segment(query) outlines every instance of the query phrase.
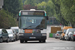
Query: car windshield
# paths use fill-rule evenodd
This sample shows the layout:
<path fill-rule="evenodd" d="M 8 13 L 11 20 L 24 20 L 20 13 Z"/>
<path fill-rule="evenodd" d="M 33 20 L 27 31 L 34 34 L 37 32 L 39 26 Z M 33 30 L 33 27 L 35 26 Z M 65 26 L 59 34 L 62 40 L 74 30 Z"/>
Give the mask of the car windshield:
<path fill-rule="evenodd" d="M 41 29 L 45 28 L 45 23 L 46 25 L 45 18 L 43 17 L 31 17 L 27 16 L 29 17 L 22 16 L 24 17 L 20 17 L 20 28 L 37 28 L 35 29 L 43 28 Z"/>
<path fill-rule="evenodd" d="M 74 33 L 75 35 L 75 29 L 72 29 L 72 33 Z"/>
<path fill-rule="evenodd" d="M 18 33 L 20 31 L 17 29 L 14 30 Z"/>
<path fill-rule="evenodd" d="M 75 30 L 74 33 L 75 35 Z"/>
<path fill-rule="evenodd" d="M 8 34 L 12 34 L 12 30 L 7 30 Z"/>
<path fill-rule="evenodd" d="M 72 30 L 75 31 L 75 29 Z"/>
<path fill-rule="evenodd" d="M 75 34 L 75 31 L 71 32 L 74 34 Z"/>
<path fill-rule="evenodd" d="M 61 34 L 63 32 L 58 32 L 56 33 Z"/>
<path fill-rule="evenodd" d="M 64 31 L 65 33 L 67 29 L 64 29 Z"/>

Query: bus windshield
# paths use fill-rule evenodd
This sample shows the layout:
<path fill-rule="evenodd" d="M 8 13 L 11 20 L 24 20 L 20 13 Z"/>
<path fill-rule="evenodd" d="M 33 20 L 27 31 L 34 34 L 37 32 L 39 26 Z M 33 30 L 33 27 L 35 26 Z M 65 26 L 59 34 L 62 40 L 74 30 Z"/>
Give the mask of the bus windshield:
<path fill-rule="evenodd" d="M 23 16 L 21 17 L 20 18 L 20 28 L 27 29 L 43 29 L 46 27 L 45 23 L 46 25 L 45 17 L 31 17 L 27 16 L 29 17 Z"/>

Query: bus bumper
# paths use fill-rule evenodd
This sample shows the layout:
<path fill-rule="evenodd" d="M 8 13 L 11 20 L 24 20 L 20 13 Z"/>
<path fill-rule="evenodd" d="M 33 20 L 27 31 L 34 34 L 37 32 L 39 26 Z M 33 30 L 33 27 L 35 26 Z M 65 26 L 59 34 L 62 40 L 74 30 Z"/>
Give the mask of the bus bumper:
<path fill-rule="evenodd" d="M 29 33 L 30 34 L 26 33 L 28 34 L 24 33 L 22 36 L 19 36 L 20 41 L 21 40 L 46 40 L 46 33 L 42 33 L 44 34 L 38 33 L 35 34 Z"/>

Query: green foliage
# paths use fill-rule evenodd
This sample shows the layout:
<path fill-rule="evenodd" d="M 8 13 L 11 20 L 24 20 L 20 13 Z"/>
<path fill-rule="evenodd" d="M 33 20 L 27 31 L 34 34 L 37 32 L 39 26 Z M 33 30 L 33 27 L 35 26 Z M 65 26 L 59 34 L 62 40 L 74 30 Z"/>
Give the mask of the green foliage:
<path fill-rule="evenodd" d="M 29 5 L 35 6 L 35 0 L 26 0 L 24 4 L 26 5 L 31 4 Z"/>
<path fill-rule="evenodd" d="M 52 0 L 52 1 L 54 5 L 54 9 L 53 7 L 54 11 L 54 15 L 57 19 L 58 21 L 64 25 L 67 25 L 67 22 L 64 18 L 61 12 L 61 4 L 60 0 Z"/>
<path fill-rule="evenodd" d="M 44 2 L 37 4 L 38 9 L 43 10 L 46 8 L 46 2 L 42 1 Z"/>
<path fill-rule="evenodd" d="M 12 18 L 17 16 L 19 11 L 23 8 L 23 5 L 22 0 L 4 0 L 3 10 L 0 11 L 0 28 L 7 28 L 13 26 L 17 26 L 18 24 L 18 23 L 15 18 Z"/>
<path fill-rule="evenodd" d="M 45 2 L 49 1 L 47 0 L 35 0 L 35 3 L 39 4 L 40 3 L 44 1 Z"/>
<path fill-rule="evenodd" d="M 4 0 L 4 7 L 3 5 L 4 10 L 10 11 L 8 12 L 15 14 L 13 15 L 17 15 L 19 11 L 20 10 L 21 10 L 23 6 L 22 1 L 23 0 Z"/>
<path fill-rule="evenodd" d="M 38 9 L 45 10 L 47 12 L 48 16 L 53 16 L 54 12 L 54 11 L 53 7 L 54 9 L 54 5 L 52 1 L 50 0 L 47 2 L 44 1 L 38 4 L 37 5 Z"/>
<path fill-rule="evenodd" d="M 24 2 L 27 0 L 22 0 L 24 6 Z"/>
<path fill-rule="evenodd" d="M 23 2 L 25 5 L 29 5 L 29 4 L 33 6 L 34 6 L 44 1 L 45 2 L 49 1 L 47 0 L 23 0 Z"/>
<path fill-rule="evenodd" d="M 46 11 L 48 15 L 48 16 L 53 17 L 54 15 L 54 5 L 52 1 L 50 0 L 47 2 L 46 9 Z"/>
<path fill-rule="evenodd" d="M 75 17 L 75 1 L 74 3 L 75 0 L 71 0 L 65 1 L 66 0 L 61 0 L 61 8 L 62 14 L 63 14 L 65 19 L 69 22 L 71 22 L 72 25 L 75 21 L 74 19 L 75 19 L 74 15 Z"/>
<path fill-rule="evenodd" d="M 14 16 L 7 11 L 3 10 L 1 10 L 0 13 L 0 28 L 7 28 L 13 26 L 17 26 L 17 23 L 15 18 L 12 17 Z"/>
<path fill-rule="evenodd" d="M 2 10 L 0 11 L 0 23 L 2 23 L 0 25 L 1 28 L 3 27 L 3 28 L 6 28 L 10 26 L 15 26 L 16 25 L 16 20 L 14 19 L 13 16 L 16 16 L 18 14 L 19 10 L 21 10 L 23 6 L 24 3 L 25 5 L 31 5 L 32 7 L 37 6 L 37 7 L 39 10 L 45 10 L 47 13 L 48 16 L 50 16 L 50 17 L 56 17 L 59 22 L 64 25 L 68 25 L 70 23 L 71 25 L 75 25 L 75 0 L 4 0 L 4 6 L 3 7 L 4 10 Z M 28 8 L 27 6 L 26 8 Z M 9 15 L 9 14 L 11 14 Z M 6 10 L 6 11 L 5 10 Z M 10 13 L 9 13 L 10 12 Z M 2 22 L 3 21 L 3 22 Z"/>
<path fill-rule="evenodd" d="M 48 0 L 48 2 L 46 1 L 42 1 L 42 2 L 37 4 L 38 9 L 45 10 L 46 10 L 46 11 L 48 15 L 48 16 L 52 17 L 52 16 L 56 17 L 59 22 L 64 25 L 68 25 L 69 23 L 73 25 L 74 25 L 75 21 L 75 16 L 74 18 L 75 14 L 75 0 Z"/>
<path fill-rule="evenodd" d="M 55 12 L 54 10 L 55 14 L 54 12 L 55 17 L 57 17 L 57 18 L 62 24 L 66 25 L 70 24 L 68 25 L 72 24 L 70 25 L 75 25 L 74 22 L 75 24 L 75 19 L 74 21 L 75 17 L 74 18 L 75 14 L 75 0 L 52 0 L 53 4 L 54 2 L 55 8 L 54 7 Z"/>

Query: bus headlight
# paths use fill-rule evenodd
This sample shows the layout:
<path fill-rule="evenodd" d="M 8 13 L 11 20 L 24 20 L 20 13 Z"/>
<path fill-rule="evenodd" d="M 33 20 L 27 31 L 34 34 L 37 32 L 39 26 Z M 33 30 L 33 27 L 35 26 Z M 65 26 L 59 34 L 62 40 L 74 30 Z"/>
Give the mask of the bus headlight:
<path fill-rule="evenodd" d="M 25 30 L 21 29 L 20 28 L 19 33 L 24 33 L 24 31 Z"/>
<path fill-rule="evenodd" d="M 46 36 L 46 34 L 42 34 L 42 36 Z"/>

